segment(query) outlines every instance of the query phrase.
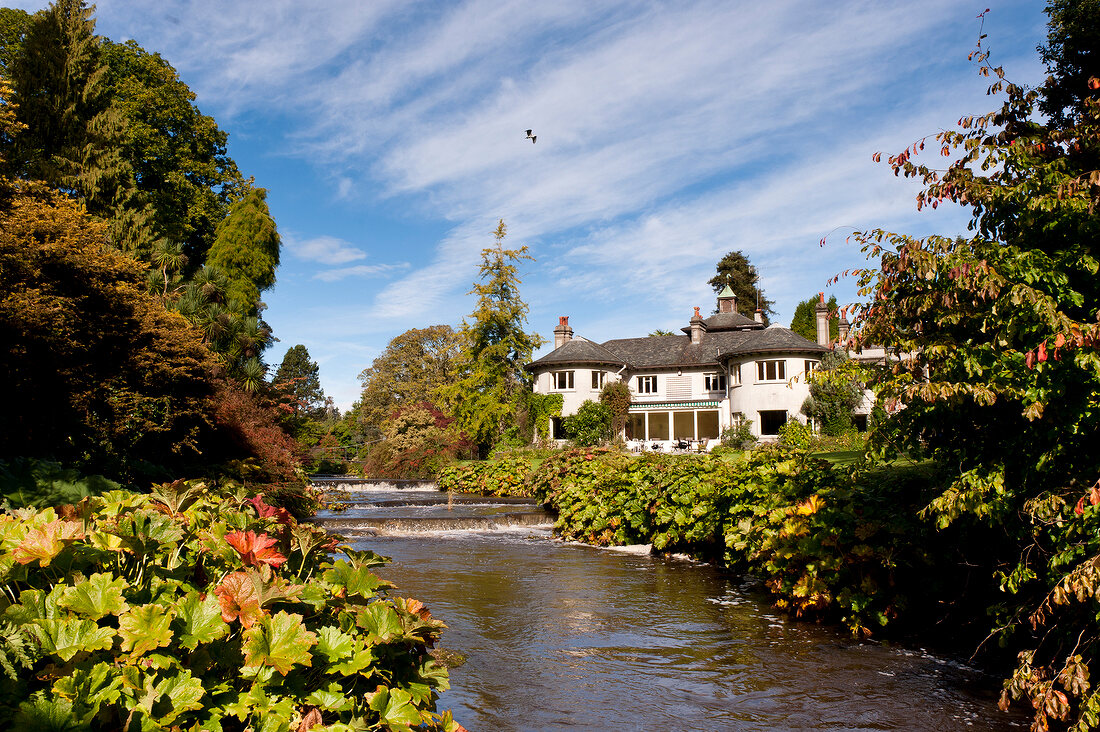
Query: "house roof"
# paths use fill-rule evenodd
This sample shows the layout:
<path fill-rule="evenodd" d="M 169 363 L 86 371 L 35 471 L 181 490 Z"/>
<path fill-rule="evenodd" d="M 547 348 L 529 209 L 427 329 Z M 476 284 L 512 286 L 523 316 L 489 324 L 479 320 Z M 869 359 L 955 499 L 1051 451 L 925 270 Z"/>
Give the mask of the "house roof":
<path fill-rule="evenodd" d="M 556 364 L 579 364 L 590 363 L 624 365 L 636 370 L 672 367 L 716 365 L 727 358 L 754 353 L 800 352 L 824 353 L 827 349 L 785 328 L 774 326 L 764 329 L 703 332 L 701 344 L 692 344 L 690 337 L 674 335 L 610 340 L 600 344 L 581 339 L 572 340 L 528 365 L 529 369 Z"/>
<path fill-rule="evenodd" d="M 625 365 L 624 361 L 620 357 L 598 344 L 583 338 L 574 338 L 544 356 L 529 364 L 528 368 L 543 365 L 562 363 L 582 363 L 605 364 L 620 366 Z"/>

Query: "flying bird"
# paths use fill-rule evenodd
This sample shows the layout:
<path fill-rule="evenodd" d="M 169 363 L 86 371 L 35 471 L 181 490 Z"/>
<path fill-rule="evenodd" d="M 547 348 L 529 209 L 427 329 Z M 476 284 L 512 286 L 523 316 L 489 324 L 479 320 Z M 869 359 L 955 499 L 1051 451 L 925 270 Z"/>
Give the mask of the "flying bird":
<path fill-rule="evenodd" d="M 526 131 L 526 139 L 530 139 L 534 145 L 535 141 L 536 143 L 537 136 L 532 134 L 533 130 L 529 129 L 527 130 Z"/>

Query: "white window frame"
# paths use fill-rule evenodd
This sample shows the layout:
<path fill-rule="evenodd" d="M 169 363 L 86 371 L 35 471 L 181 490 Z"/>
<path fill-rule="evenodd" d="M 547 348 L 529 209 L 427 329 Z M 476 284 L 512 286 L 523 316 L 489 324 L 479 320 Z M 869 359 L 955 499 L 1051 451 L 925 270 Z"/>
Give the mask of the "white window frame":
<path fill-rule="evenodd" d="M 786 359 L 769 359 L 756 361 L 757 371 L 757 382 L 779 382 L 786 381 Z"/>
<path fill-rule="evenodd" d="M 575 389 L 575 371 L 570 370 L 568 371 L 557 371 L 551 372 L 551 391 L 569 391 Z"/>
<path fill-rule="evenodd" d="M 733 386 L 741 386 L 741 364 L 735 364 L 730 370 L 730 374 L 729 383 Z"/>
<path fill-rule="evenodd" d="M 657 380 L 657 376 L 655 375 L 637 376 L 638 392 L 640 394 L 658 394 Z"/>
<path fill-rule="evenodd" d="M 714 373 L 704 373 L 704 390 L 708 392 L 718 392 L 725 391 L 726 374 L 722 372 L 716 372 Z"/>
<path fill-rule="evenodd" d="M 606 378 L 607 372 L 592 370 L 592 390 L 598 390 L 602 389 L 606 382 Z"/>
<path fill-rule="evenodd" d="M 814 371 L 819 367 L 820 363 L 819 361 L 809 360 L 805 360 L 804 365 L 805 372 L 807 376 Z"/>

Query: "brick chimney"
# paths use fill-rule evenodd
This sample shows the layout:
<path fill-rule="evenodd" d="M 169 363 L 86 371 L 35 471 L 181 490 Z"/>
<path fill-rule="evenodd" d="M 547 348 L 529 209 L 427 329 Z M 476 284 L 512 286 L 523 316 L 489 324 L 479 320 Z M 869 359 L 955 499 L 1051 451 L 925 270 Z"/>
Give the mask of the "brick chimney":
<path fill-rule="evenodd" d="M 816 306 L 815 310 L 816 314 L 816 325 L 817 343 L 822 346 L 828 347 L 830 343 L 830 338 L 828 318 L 828 310 L 824 300 L 824 292 L 819 293 L 819 302 Z"/>
<path fill-rule="evenodd" d="M 568 322 L 568 316 L 560 316 L 558 326 L 554 329 L 555 343 L 555 349 L 559 348 L 567 342 L 572 340 L 573 331 Z"/>
<path fill-rule="evenodd" d="M 694 309 L 694 314 L 690 322 L 691 341 L 693 345 L 702 343 L 702 336 L 705 331 L 703 319 L 700 314 L 700 307 L 696 306 Z"/>
<path fill-rule="evenodd" d="M 847 308 L 843 308 L 838 321 L 838 335 L 839 343 L 842 347 L 847 348 L 846 343 L 849 335 L 850 325 L 846 317 L 846 312 Z"/>

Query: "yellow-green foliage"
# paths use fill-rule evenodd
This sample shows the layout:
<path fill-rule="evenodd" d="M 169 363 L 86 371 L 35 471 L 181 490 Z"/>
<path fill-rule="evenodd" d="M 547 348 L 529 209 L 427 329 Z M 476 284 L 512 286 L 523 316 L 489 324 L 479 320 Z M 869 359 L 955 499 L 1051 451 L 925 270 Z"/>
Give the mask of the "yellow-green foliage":
<path fill-rule="evenodd" d="M 447 687 L 447 673 L 427 654 L 444 628 L 419 601 L 389 595 L 391 586 L 370 571 L 386 560 L 342 546 L 330 535 L 242 492 L 219 491 L 198 482 L 178 482 L 156 488 L 150 496 L 114 491 L 57 509 L 0 514 L 0 671 L 8 677 L 0 687 L 0 729 L 199 729 L 288 731 L 323 723 L 329 729 L 454 730 L 450 714 L 435 713 L 436 694 Z"/>

